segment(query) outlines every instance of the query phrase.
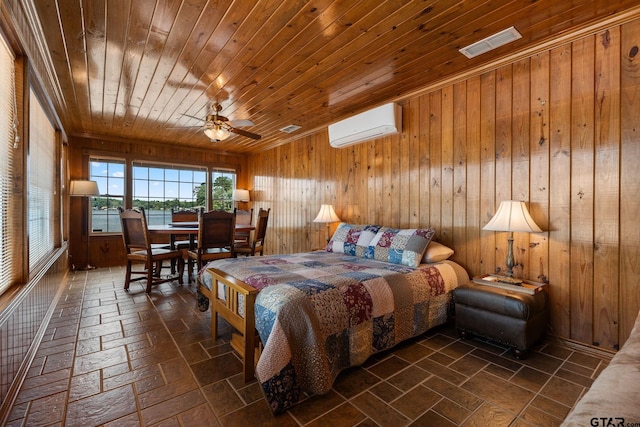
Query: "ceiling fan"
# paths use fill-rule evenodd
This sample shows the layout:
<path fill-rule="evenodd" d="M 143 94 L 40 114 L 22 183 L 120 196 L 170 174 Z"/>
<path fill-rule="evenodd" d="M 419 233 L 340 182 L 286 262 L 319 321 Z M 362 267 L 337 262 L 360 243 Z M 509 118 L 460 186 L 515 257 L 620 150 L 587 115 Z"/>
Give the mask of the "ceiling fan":
<path fill-rule="evenodd" d="M 214 113 L 206 115 L 205 123 L 201 128 L 206 136 L 210 138 L 213 141 L 217 142 L 225 140 L 233 134 L 244 136 L 257 140 L 261 139 L 261 135 L 238 128 L 241 127 L 254 126 L 252 121 L 245 119 L 235 120 L 231 120 L 219 114 L 222 109 L 221 105 L 216 102 L 213 106 Z M 185 114 L 186 116 L 201 120 L 203 119 Z"/>

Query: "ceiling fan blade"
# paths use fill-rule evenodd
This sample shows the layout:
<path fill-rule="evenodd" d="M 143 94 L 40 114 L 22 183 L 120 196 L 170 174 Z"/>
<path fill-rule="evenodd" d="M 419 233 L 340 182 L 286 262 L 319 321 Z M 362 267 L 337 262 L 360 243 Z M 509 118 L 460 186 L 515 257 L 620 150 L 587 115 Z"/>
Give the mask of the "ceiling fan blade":
<path fill-rule="evenodd" d="M 251 120 L 245 119 L 240 119 L 236 120 L 231 120 L 227 122 L 230 126 L 235 127 L 247 127 L 254 126 L 254 124 Z"/>
<path fill-rule="evenodd" d="M 171 130 L 177 130 L 196 129 L 202 129 L 206 128 L 206 127 L 202 125 L 199 125 L 195 126 L 188 126 L 172 127 L 168 127 L 164 129 Z"/>
<path fill-rule="evenodd" d="M 244 136 L 254 139 L 258 140 L 261 139 L 261 135 L 260 135 L 250 132 L 244 130 L 231 127 L 229 127 L 228 130 L 233 133 Z"/>
<path fill-rule="evenodd" d="M 195 119 L 199 121 L 203 121 L 204 120 L 200 117 L 193 116 L 185 113 L 182 114 L 182 115 L 190 118 Z"/>

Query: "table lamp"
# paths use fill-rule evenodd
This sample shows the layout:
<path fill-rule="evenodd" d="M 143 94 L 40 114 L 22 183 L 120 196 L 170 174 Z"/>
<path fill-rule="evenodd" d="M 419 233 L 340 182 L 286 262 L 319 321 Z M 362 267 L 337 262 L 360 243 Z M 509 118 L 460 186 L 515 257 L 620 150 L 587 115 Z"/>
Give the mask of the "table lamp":
<path fill-rule="evenodd" d="M 530 215 L 524 202 L 520 201 L 502 201 L 499 206 L 498 210 L 488 223 L 483 228 L 483 230 L 494 231 L 509 231 L 508 244 L 508 251 L 506 261 L 507 270 L 505 275 L 509 278 L 513 278 L 513 268 L 515 264 L 513 252 L 513 232 L 542 232 L 540 228 L 534 221 Z"/>
<path fill-rule="evenodd" d="M 341 221 L 335 212 L 333 206 L 329 204 L 322 204 L 319 212 L 313 222 L 326 223 L 326 238 L 327 244 L 330 239 L 329 235 L 330 227 L 330 223 L 337 222 Z"/>
<path fill-rule="evenodd" d="M 91 197 L 100 195 L 98 185 L 96 181 L 86 180 L 74 180 L 70 182 L 69 193 L 71 197 Z M 84 224 L 84 228 L 87 234 L 86 255 L 87 265 L 84 270 L 94 269 L 95 267 L 91 266 L 89 260 L 89 223 L 88 212 L 86 218 L 86 223 Z"/>
<path fill-rule="evenodd" d="M 234 189 L 232 195 L 233 201 L 249 202 L 250 200 L 250 195 L 249 190 L 245 189 Z"/>

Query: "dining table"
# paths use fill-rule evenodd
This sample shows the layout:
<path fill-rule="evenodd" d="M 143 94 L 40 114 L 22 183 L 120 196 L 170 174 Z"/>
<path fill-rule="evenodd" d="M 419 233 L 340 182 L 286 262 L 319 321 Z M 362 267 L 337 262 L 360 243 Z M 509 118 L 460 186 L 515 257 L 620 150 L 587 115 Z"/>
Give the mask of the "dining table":
<path fill-rule="evenodd" d="M 154 225 L 148 225 L 147 228 L 150 235 L 170 235 L 170 247 L 173 251 L 175 248 L 176 236 L 189 236 L 189 246 L 190 250 L 195 249 L 195 242 L 198 235 L 199 225 L 198 221 L 189 222 L 188 220 L 184 222 L 174 222 L 166 224 Z M 255 226 L 248 224 L 236 224 L 235 231 L 251 231 L 255 230 Z M 175 266 L 172 262 L 171 269 L 172 274 L 175 273 Z M 189 258 L 189 263 L 192 263 Z"/>
<path fill-rule="evenodd" d="M 181 236 L 188 235 L 191 249 L 195 249 L 195 240 L 198 234 L 199 223 L 197 220 L 192 222 L 175 222 L 166 224 L 154 225 L 148 225 L 149 234 L 170 235 L 170 245 L 171 249 L 175 249 L 175 240 L 176 236 Z M 251 231 L 255 230 L 255 226 L 248 224 L 236 224 L 235 229 L 236 232 L 243 231 Z"/>

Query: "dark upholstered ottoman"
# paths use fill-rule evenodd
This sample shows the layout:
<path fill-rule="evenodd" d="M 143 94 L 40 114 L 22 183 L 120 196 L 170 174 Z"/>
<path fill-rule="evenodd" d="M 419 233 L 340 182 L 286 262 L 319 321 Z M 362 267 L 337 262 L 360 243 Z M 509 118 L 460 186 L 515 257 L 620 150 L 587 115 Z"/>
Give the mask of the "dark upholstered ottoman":
<path fill-rule="evenodd" d="M 510 346 L 516 358 L 520 359 L 525 358 L 529 350 L 533 345 L 544 337 L 549 319 L 548 300 L 548 294 L 544 290 L 532 295 L 516 292 L 479 284 L 469 283 L 454 290 L 456 327 L 462 338 L 466 339 L 470 333 Z"/>

